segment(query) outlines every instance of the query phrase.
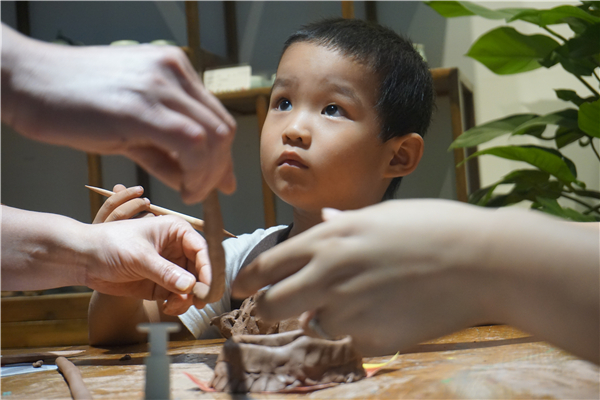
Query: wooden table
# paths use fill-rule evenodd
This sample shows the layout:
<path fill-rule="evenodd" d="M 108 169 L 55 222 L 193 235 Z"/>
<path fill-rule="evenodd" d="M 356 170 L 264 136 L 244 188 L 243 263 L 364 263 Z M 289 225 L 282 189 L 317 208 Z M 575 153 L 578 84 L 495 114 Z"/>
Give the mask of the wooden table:
<path fill-rule="evenodd" d="M 596 365 L 578 359 L 554 347 L 507 326 L 482 326 L 468 329 L 440 339 L 422 344 L 404 353 L 374 377 L 360 381 L 306 394 L 268 395 L 254 394 L 235 398 L 271 399 L 275 398 L 362 399 L 469 398 L 517 398 L 598 399 L 600 395 L 600 371 Z M 144 358 L 147 354 L 145 345 L 123 347 L 95 348 L 87 346 L 35 349 L 29 349 L 25 352 L 82 349 L 84 353 L 70 358 L 80 369 L 86 384 L 96 399 L 142 399 L 144 383 Z M 203 393 L 182 373 L 185 371 L 205 380 L 210 380 L 213 366 L 224 340 L 171 342 L 169 352 L 172 356 L 171 377 L 172 399 L 222 399 L 236 397 L 223 393 Z M 68 387 L 60 374 L 55 370 L 1 378 L 3 399 L 23 399 L 70 398 Z M 388 358 L 364 359 L 369 362 L 380 362 Z M 126 353 L 133 357 L 128 361 L 119 361 Z M 6 350 L 3 354 L 18 354 L 19 350 Z"/>

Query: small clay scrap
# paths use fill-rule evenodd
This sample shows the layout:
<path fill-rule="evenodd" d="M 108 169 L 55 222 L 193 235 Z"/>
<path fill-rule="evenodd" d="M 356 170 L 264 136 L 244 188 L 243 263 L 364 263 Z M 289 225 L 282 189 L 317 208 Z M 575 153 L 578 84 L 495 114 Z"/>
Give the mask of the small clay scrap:
<path fill-rule="evenodd" d="M 125 355 L 118 360 L 121 361 L 130 361 L 132 359 L 131 356 L 132 355 L 127 354 Z"/>
<path fill-rule="evenodd" d="M 237 335 L 263 335 L 287 332 L 299 329 L 301 326 L 299 319 L 294 318 L 273 323 L 268 323 L 259 317 L 257 313 L 256 301 L 258 297 L 263 295 L 264 291 L 256 294 L 244 300 L 240 308 L 213 318 L 210 324 L 217 327 L 223 337 L 228 338 Z"/>
<path fill-rule="evenodd" d="M 44 363 L 44 361 L 43 360 L 40 360 L 33 362 L 32 365 L 33 368 L 41 368 Z"/>
<path fill-rule="evenodd" d="M 215 390 L 235 393 L 287 391 L 294 388 L 353 382 L 364 378 L 366 374 L 362 366 L 362 356 L 353 348 L 351 338 L 345 337 L 338 340 L 327 340 L 306 336 L 302 330 L 270 335 L 250 335 L 234 336 L 227 340 L 217 360 L 214 377 L 211 384 Z"/>

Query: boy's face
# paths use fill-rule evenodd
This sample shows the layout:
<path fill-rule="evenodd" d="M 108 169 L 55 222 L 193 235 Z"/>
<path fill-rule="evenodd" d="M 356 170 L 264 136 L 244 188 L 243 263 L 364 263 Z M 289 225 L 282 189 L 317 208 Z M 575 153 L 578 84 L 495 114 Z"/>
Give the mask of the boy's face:
<path fill-rule="evenodd" d="M 380 127 L 375 109 L 379 82 L 368 68 L 335 51 L 307 42 L 299 42 L 290 46 L 282 56 L 273 88 L 268 113 L 261 133 L 261 166 L 265 179 L 274 192 L 284 201 L 299 209 L 318 212 L 322 207 L 332 207 L 340 209 L 354 209 L 377 203 L 381 198 L 391 179 L 383 176 L 389 161 L 387 148 L 378 137 Z"/>

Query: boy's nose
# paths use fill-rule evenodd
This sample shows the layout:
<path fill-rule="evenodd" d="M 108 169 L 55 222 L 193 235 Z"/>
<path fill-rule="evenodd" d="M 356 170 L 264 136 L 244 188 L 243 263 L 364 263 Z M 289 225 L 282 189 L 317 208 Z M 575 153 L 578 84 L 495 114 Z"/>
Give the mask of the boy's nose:
<path fill-rule="evenodd" d="M 307 120 L 301 116 L 297 117 L 289 123 L 284 130 L 282 136 L 283 142 L 289 144 L 293 144 L 297 146 L 307 147 L 310 145 L 311 139 L 310 129 L 309 129 Z"/>

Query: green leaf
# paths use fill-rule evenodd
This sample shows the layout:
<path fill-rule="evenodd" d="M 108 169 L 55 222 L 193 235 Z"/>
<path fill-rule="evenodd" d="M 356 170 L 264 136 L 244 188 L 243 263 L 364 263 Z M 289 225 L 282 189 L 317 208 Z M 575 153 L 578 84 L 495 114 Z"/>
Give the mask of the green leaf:
<path fill-rule="evenodd" d="M 501 119 L 492 121 L 488 123 L 477 126 L 463 133 L 451 144 L 450 149 L 475 146 L 489 141 L 499 136 L 513 132 L 516 128 L 530 120 L 539 116 L 536 114 L 517 114 Z"/>
<path fill-rule="evenodd" d="M 537 197 L 536 201 L 540 211 L 562 218 L 578 222 L 594 222 L 598 220 L 595 217 L 590 215 L 585 215 L 577 211 L 570 208 L 564 208 L 560 205 L 556 199 L 550 199 L 541 197 Z"/>
<path fill-rule="evenodd" d="M 557 149 L 532 145 L 523 145 L 520 147 L 531 148 L 536 148 L 550 153 L 562 159 L 565 163 L 573 175 L 577 178 L 577 172 L 576 165 L 570 159 L 566 157 L 559 151 Z M 582 185 L 582 187 L 586 187 L 584 183 L 579 181 L 575 181 L 578 185 Z"/>
<path fill-rule="evenodd" d="M 560 127 L 556 132 L 555 141 L 557 148 L 560 149 L 572 143 L 577 141 L 586 135 L 578 129 L 574 130 L 567 128 Z"/>
<path fill-rule="evenodd" d="M 555 180 L 549 181 L 550 175 L 542 171 L 526 169 L 513 171 L 505 176 L 499 181 L 492 185 L 474 192 L 469 198 L 470 203 L 488 207 L 502 207 L 518 203 L 525 200 L 535 201 L 537 196 L 552 198 L 556 198 L 560 197 L 563 189 L 563 184 Z M 505 184 L 514 184 L 512 190 L 507 194 L 494 196 L 493 193 L 496 187 Z"/>
<path fill-rule="evenodd" d="M 544 115 L 530 120 L 524 123 L 515 129 L 512 135 L 520 135 L 527 134 L 531 128 L 549 125 L 555 125 L 567 128 L 576 129 L 577 127 L 577 115 L 578 111 L 575 109 L 566 109 L 560 111 Z"/>
<path fill-rule="evenodd" d="M 560 56 L 555 51 L 551 51 L 544 59 L 538 61 L 540 65 L 546 68 L 550 68 L 558 63 L 559 63 L 559 58 Z"/>
<path fill-rule="evenodd" d="M 531 9 L 523 11 L 515 15 L 506 22 L 511 22 L 517 20 L 523 20 L 537 25 L 543 27 L 550 25 L 565 23 L 565 18 L 576 18 L 593 24 L 600 22 L 600 19 L 577 7 L 568 5 L 563 5 L 547 10 L 543 10 Z"/>
<path fill-rule="evenodd" d="M 600 23 L 589 26 L 582 34 L 569 39 L 565 44 L 568 49 L 568 56 L 575 58 L 578 58 L 590 56 L 600 53 Z"/>
<path fill-rule="evenodd" d="M 539 61 L 545 58 L 555 49 L 560 46 L 557 42 L 551 38 L 543 35 L 525 35 L 520 33 L 513 28 L 509 27 L 501 27 L 488 32 L 480 37 L 472 46 L 466 55 L 482 63 L 493 72 L 501 75 L 518 73 L 532 70 L 540 67 Z"/>
<path fill-rule="evenodd" d="M 506 159 L 525 162 L 538 168 L 554 176 L 562 182 L 580 184 L 581 182 L 577 181 L 576 176 L 571 169 L 573 166 L 571 161 L 556 154 L 560 152 L 553 149 L 543 148 L 536 146 L 501 146 L 478 151 L 468 157 L 464 162 L 472 158 L 483 155 L 493 155 Z"/>
<path fill-rule="evenodd" d="M 559 62 L 565 70 L 577 76 L 590 76 L 598 65 L 590 57 L 582 58 L 576 58 L 569 55 L 569 48 L 566 43 L 556 48 L 552 51 L 543 59 L 539 60 L 539 64 L 547 68 L 549 68 Z"/>
<path fill-rule="evenodd" d="M 600 1 L 581 1 L 582 5 L 578 7 L 596 17 L 600 17 Z"/>
<path fill-rule="evenodd" d="M 563 68 L 567 71 L 574 75 L 579 76 L 591 76 L 597 66 L 595 63 L 588 59 L 582 58 L 573 58 L 568 56 L 564 56 L 559 54 L 558 56 L 558 60 Z"/>
<path fill-rule="evenodd" d="M 430 1 L 424 3 L 432 8 L 442 16 L 448 18 L 477 15 L 485 18 L 494 20 L 511 18 L 514 15 L 526 9 L 504 9 L 492 10 L 474 3 L 465 1 Z"/>
<path fill-rule="evenodd" d="M 562 89 L 555 89 L 558 98 L 565 101 L 569 101 L 578 106 L 589 100 L 587 100 L 578 96 L 576 92 L 572 90 Z"/>
<path fill-rule="evenodd" d="M 593 137 L 600 138 L 600 99 L 593 102 L 588 102 L 580 106 L 578 116 L 578 125 L 581 130 L 587 134 Z"/>
<path fill-rule="evenodd" d="M 576 18 L 565 18 L 565 22 L 569 25 L 570 29 L 576 34 L 582 34 L 586 30 L 589 25 L 588 23 Z"/>
<path fill-rule="evenodd" d="M 468 200 L 469 203 L 481 206 L 485 206 L 489 200 L 489 198 L 497 185 L 492 185 L 494 186 L 482 188 L 470 194 Z"/>

